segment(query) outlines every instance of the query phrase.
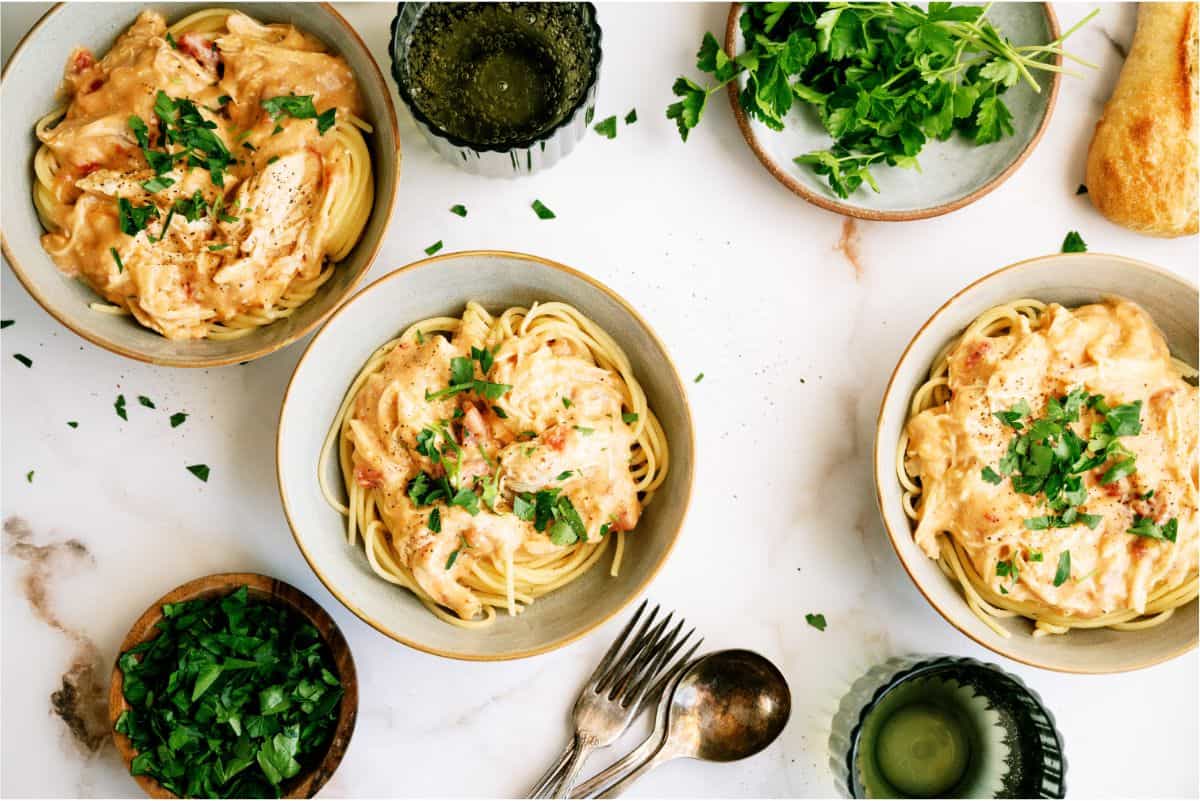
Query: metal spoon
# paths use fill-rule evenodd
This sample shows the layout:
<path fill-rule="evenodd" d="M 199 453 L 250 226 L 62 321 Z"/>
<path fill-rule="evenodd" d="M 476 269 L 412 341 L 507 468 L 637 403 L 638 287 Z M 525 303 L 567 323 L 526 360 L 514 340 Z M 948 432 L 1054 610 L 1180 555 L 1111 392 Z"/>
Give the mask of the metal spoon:
<path fill-rule="evenodd" d="M 721 762 L 736 761 L 758 753 L 776 739 L 786 724 L 790 714 L 790 692 L 784 675 L 768 660 L 755 652 L 743 650 L 727 650 L 709 654 L 693 663 L 675 682 L 663 700 L 653 734 L 629 756 L 577 787 L 573 797 L 616 797 L 637 779 L 662 763 L 678 758 L 690 758 Z"/>

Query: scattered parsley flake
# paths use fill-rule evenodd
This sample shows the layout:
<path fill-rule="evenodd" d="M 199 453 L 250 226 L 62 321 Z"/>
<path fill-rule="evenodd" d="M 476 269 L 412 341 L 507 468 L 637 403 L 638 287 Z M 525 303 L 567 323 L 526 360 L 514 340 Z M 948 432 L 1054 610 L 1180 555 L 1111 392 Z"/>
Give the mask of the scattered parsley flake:
<path fill-rule="evenodd" d="M 138 398 L 139 403 L 146 408 L 155 409 L 156 407 L 153 401 L 148 397 L 143 395 L 139 395 Z"/>
<path fill-rule="evenodd" d="M 628 424 L 632 424 L 638 421 L 639 417 L 637 413 L 627 412 L 626 413 L 622 413 L 621 418 L 624 423 Z"/>
<path fill-rule="evenodd" d="M 114 408 L 117 415 L 123 420 L 127 420 L 126 403 L 125 397 L 123 394 L 119 394 L 114 403 Z"/>
<path fill-rule="evenodd" d="M 457 216 L 465 218 L 468 214 L 467 208 L 462 204 L 455 204 L 454 206 L 450 207 L 449 211 Z"/>
<path fill-rule="evenodd" d="M 1080 184 L 1075 192 L 1075 196 L 1081 195 L 1088 194 L 1088 187 L 1084 184 Z"/>
<path fill-rule="evenodd" d="M 78 428 L 79 424 L 78 421 L 71 420 L 73 421 L 67 421 L 67 425 L 71 428 L 74 429 Z"/>
<path fill-rule="evenodd" d="M 694 383 L 699 383 L 703 380 L 704 376 L 704 372 L 699 372 L 694 379 Z"/>
<path fill-rule="evenodd" d="M 31 359 L 23 354 L 19 353 L 14 354 L 14 358 L 28 368 L 31 368 L 33 363 Z"/>
<path fill-rule="evenodd" d="M 1078 253 L 1087 252 L 1087 245 L 1077 231 L 1070 231 L 1064 239 L 1061 249 L 1061 253 Z"/>
<path fill-rule="evenodd" d="M 15 321 L 11 319 L 6 319 L 4 320 L 0 320 L 0 329 L 6 328 L 14 324 Z"/>
<path fill-rule="evenodd" d="M 182 424 L 188 418 L 188 414 L 184 412 L 178 412 L 171 415 L 169 419 L 171 427 L 174 428 Z"/>
<path fill-rule="evenodd" d="M 210 468 L 204 464 L 187 465 L 187 470 L 203 482 L 207 482 L 210 474 Z"/>
<path fill-rule="evenodd" d="M 1071 571 L 1071 561 L 1070 550 L 1061 552 L 1058 562 L 1055 576 L 1053 582 L 1055 587 L 1061 586 L 1070 577 Z"/>
<path fill-rule="evenodd" d="M 638 118 L 636 108 L 632 108 L 626 115 L 624 119 L 625 125 L 631 125 L 636 123 Z"/>
<path fill-rule="evenodd" d="M 827 623 L 825 617 L 822 613 L 806 613 L 805 618 L 806 622 L 811 626 L 822 632 L 826 629 Z"/>
<path fill-rule="evenodd" d="M 124 265 L 118 252 L 115 247 L 110 247 L 109 251 L 118 269 L 118 273 L 123 273 L 124 269 Z"/>
<path fill-rule="evenodd" d="M 34 469 L 27 472 L 26 477 L 27 483 L 32 483 L 35 473 Z"/>
<path fill-rule="evenodd" d="M 428 255 L 432 256 L 443 248 L 443 240 L 438 240 L 438 241 L 424 249 L 424 252 Z"/>
<path fill-rule="evenodd" d="M 616 138 L 617 133 L 617 119 L 615 115 L 604 119 L 593 127 L 593 130 L 600 135 L 611 140 Z"/>
<path fill-rule="evenodd" d="M 539 199 L 535 199 L 532 204 L 531 207 L 539 219 L 543 220 L 547 220 L 556 218 L 556 214 L 546 206 Z"/>

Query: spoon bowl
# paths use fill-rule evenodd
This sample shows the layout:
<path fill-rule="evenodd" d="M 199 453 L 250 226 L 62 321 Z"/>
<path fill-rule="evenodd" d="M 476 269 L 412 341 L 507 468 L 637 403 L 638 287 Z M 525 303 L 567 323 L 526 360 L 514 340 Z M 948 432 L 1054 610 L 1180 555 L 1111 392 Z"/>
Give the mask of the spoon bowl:
<path fill-rule="evenodd" d="M 757 653 L 745 650 L 727 650 L 711 654 L 698 660 L 680 678 L 675 688 L 669 713 L 668 737 L 682 752 L 677 755 L 718 762 L 736 761 L 754 755 L 765 748 L 778 737 L 790 717 L 791 699 L 787 682 L 775 665 Z"/>

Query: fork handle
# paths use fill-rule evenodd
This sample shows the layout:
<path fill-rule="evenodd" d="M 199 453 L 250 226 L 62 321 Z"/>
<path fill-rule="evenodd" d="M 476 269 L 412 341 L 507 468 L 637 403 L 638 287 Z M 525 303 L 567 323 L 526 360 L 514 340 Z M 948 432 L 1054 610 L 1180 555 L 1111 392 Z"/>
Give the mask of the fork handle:
<path fill-rule="evenodd" d="M 597 745 L 597 739 L 593 736 L 577 732 L 574 741 L 574 750 L 559 779 L 552 789 L 551 796 L 555 798 L 568 798 L 581 771 L 587 758 Z"/>
<path fill-rule="evenodd" d="M 603 770 L 576 786 L 571 794 L 571 798 L 581 799 L 599 797 L 613 780 L 652 757 L 662 738 L 656 734 L 652 734 L 633 750 Z"/>
<path fill-rule="evenodd" d="M 559 756 L 549 769 L 543 774 L 526 794 L 525 798 L 544 798 L 546 792 L 554 783 L 575 750 L 575 741 L 573 736 L 564 747 Z"/>

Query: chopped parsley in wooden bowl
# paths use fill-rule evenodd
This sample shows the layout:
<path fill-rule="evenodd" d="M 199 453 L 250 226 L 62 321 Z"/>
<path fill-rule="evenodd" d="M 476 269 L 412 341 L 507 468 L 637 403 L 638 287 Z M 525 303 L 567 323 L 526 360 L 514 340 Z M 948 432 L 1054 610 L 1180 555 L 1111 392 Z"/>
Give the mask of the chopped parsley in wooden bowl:
<path fill-rule="evenodd" d="M 113 670 L 109 703 L 114 742 L 138 784 L 152 797 L 311 797 L 317 793 L 337 767 L 348 746 L 357 714 L 357 686 L 353 660 L 346 642 L 333 620 L 308 596 L 286 583 L 255 573 L 229 573 L 204 577 L 180 586 L 155 602 L 128 631 Z"/>

